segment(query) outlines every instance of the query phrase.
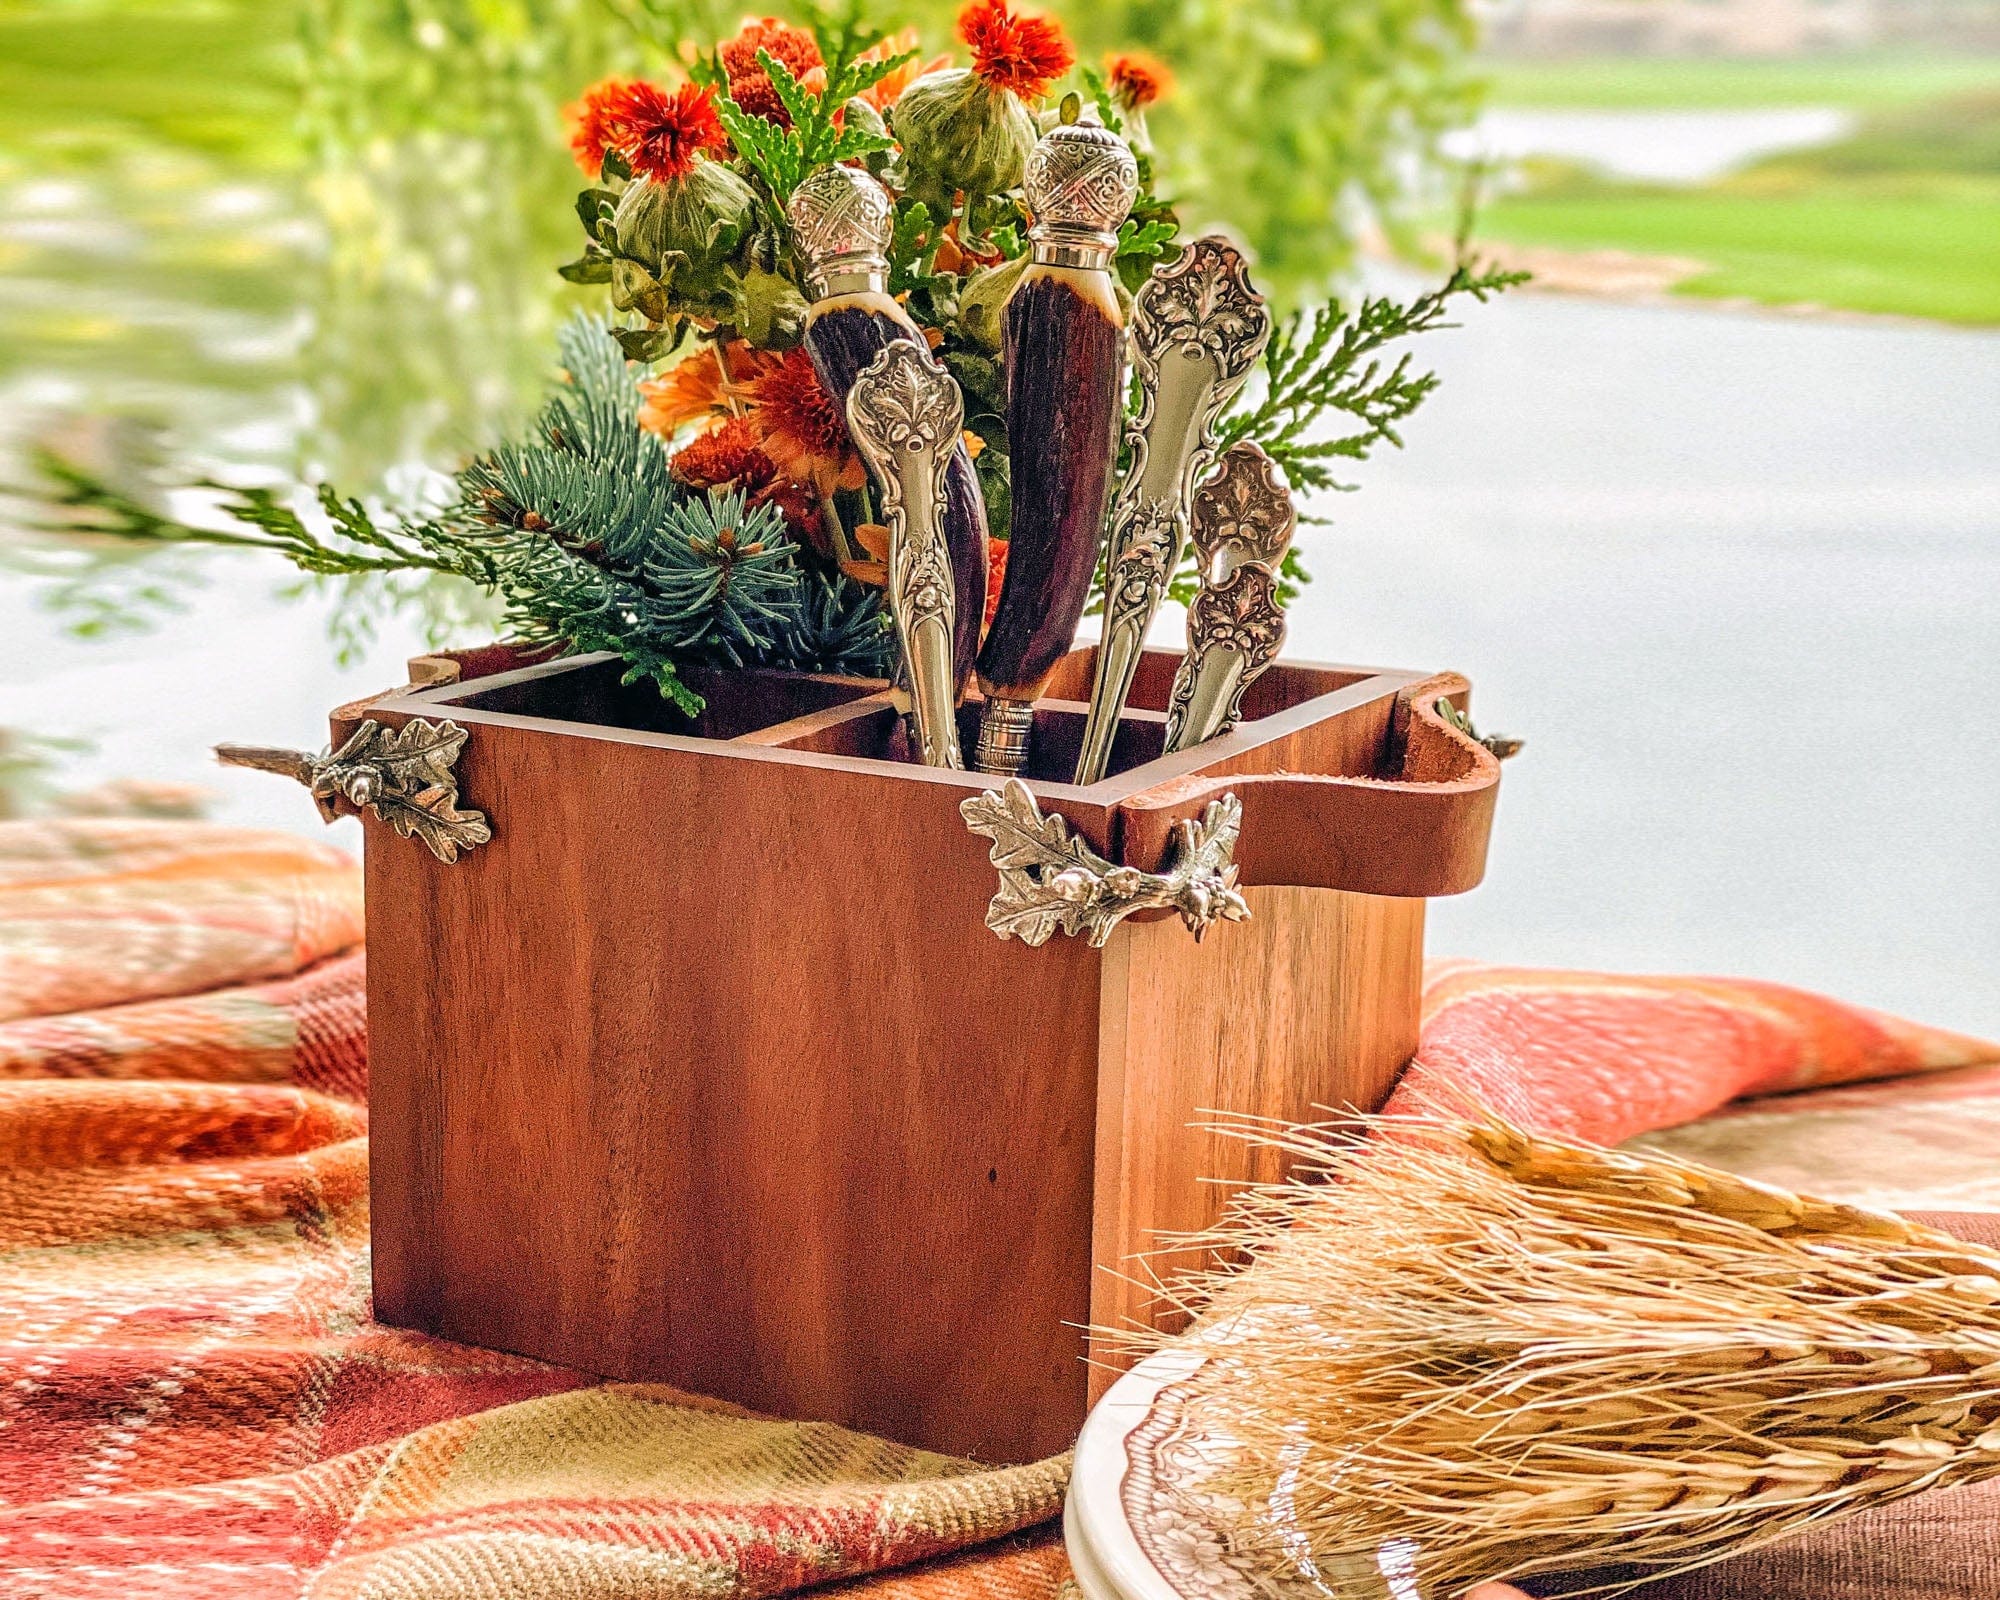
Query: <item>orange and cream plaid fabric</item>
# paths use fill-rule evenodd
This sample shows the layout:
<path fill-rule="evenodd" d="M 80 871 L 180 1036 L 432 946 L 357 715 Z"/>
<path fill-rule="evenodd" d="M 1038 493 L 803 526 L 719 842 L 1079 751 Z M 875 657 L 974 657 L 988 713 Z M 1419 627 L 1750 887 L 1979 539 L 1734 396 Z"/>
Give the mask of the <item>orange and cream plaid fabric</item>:
<path fill-rule="evenodd" d="M 870 1588 L 869 1600 L 1050 1600 L 1065 1571 L 1054 1530 L 1067 1462 L 984 1468 L 818 1425 L 770 1421 L 657 1387 L 601 1384 L 584 1374 L 379 1327 L 368 1316 L 366 1085 L 359 874 L 338 852 L 287 838 L 199 823 L 0 823 L 0 1598 L 300 1600 L 754 1600 L 811 1584 Z M 1970 1065 L 2000 1051 L 1768 985 L 1538 973 L 1457 965 L 1439 969 L 1407 1102 L 1457 1085 L 1542 1125 L 1613 1139 L 1699 1116 L 1738 1094 Z"/>

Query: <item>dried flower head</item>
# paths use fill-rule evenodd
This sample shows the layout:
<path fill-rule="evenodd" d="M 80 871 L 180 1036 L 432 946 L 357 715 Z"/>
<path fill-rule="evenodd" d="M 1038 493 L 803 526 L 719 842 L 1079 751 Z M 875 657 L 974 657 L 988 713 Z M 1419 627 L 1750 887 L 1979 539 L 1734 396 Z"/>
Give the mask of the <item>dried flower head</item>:
<path fill-rule="evenodd" d="M 1163 62 L 1143 52 L 1132 51 L 1112 54 L 1106 60 L 1106 83 L 1115 101 L 1125 111 L 1141 110 L 1157 102 L 1171 92 L 1174 85 L 1173 75 Z"/>
<path fill-rule="evenodd" d="M 824 63 L 816 42 L 809 32 L 776 18 L 747 19 L 736 36 L 722 44 L 717 51 L 727 78 L 729 99 L 743 111 L 787 128 L 791 121 L 758 54 L 766 51 L 809 89 L 823 89 L 825 82 Z"/>
<path fill-rule="evenodd" d="M 858 487 L 863 480 L 860 459 L 852 447 L 841 406 L 821 384 L 804 348 L 794 347 L 752 380 L 743 391 L 762 446 L 781 474 L 797 482 L 812 484 L 824 494 L 836 487 Z"/>
<path fill-rule="evenodd" d="M 1057 22 L 1040 15 L 1012 12 L 1007 0 L 974 0 L 958 14 L 958 35 L 973 53 L 973 74 L 992 89 L 1006 91 L 1028 101 L 1038 100 L 1073 66 L 1075 57 Z"/>
<path fill-rule="evenodd" d="M 592 179 L 599 177 L 606 153 L 620 143 L 620 130 L 627 101 L 635 85 L 629 80 L 611 76 L 592 86 L 575 102 L 565 109 L 565 115 L 570 131 L 570 146 L 581 169 Z"/>
<path fill-rule="evenodd" d="M 665 182 L 687 176 L 704 155 L 720 153 L 728 146 L 714 103 L 713 89 L 688 83 L 670 92 L 644 81 L 631 85 L 614 114 L 617 146 L 637 174 Z"/>

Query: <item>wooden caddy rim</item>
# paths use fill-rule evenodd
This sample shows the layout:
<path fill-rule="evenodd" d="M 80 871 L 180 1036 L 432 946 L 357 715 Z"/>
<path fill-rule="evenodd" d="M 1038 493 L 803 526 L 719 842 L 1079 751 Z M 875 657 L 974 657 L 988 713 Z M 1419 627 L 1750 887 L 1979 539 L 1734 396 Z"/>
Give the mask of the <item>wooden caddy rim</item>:
<path fill-rule="evenodd" d="M 1412 898 L 1461 894 L 1482 880 L 1500 770 L 1493 753 L 1437 712 L 1440 700 L 1464 706 L 1470 684 L 1457 674 L 1286 661 L 1268 675 L 1282 684 L 1324 678 L 1325 687 L 1241 722 L 1229 733 L 1188 750 L 1166 753 L 1086 785 L 1030 777 L 1022 780 L 1045 810 L 1061 812 L 1106 859 L 1156 871 L 1166 859 L 1178 828 L 1227 792 L 1242 803 L 1244 845 L 1237 858 L 1244 885 L 1297 885 Z M 708 737 L 486 708 L 475 703 L 480 696 L 613 666 L 618 657 L 602 652 L 553 659 L 445 682 L 407 686 L 338 709 L 331 720 L 336 746 L 368 715 L 394 721 L 443 716 L 471 730 L 487 726 L 635 746 L 706 760 L 762 762 L 935 786 L 965 797 L 999 786 L 995 775 L 791 745 L 882 713 L 893 707 L 892 695 L 879 681 L 814 674 L 787 675 L 798 681 L 851 691 L 849 698 L 729 737 Z M 1269 753 L 1304 730 L 1384 701 L 1393 700 L 1384 747 L 1371 771 L 1289 771 Z M 1066 658 L 1058 677 L 1086 683 L 1096 646 L 1084 646 Z M 1039 702 L 1041 711 L 1081 718 L 1085 702 L 1057 695 Z M 1148 649 L 1141 666 L 1169 674 L 1180 652 Z M 1128 709 L 1127 723 L 1165 722 L 1160 710 Z"/>
<path fill-rule="evenodd" d="M 718 757 L 772 760 L 798 765 L 872 771 L 884 776 L 955 787 L 970 795 L 1000 782 L 993 775 L 877 758 L 786 748 L 783 741 L 876 713 L 893 703 L 891 693 L 871 680 L 796 673 L 802 681 L 867 688 L 855 698 L 724 740 L 484 709 L 463 703 L 473 697 L 611 663 L 619 658 L 607 651 L 562 657 L 456 682 L 399 688 L 335 712 L 336 725 L 358 720 L 362 711 L 430 715 L 449 706 L 451 719 L 461 725 L 511 726 Z M 1134 798 L 1270 744 L 1316 722 L 1397 693 L 1432 676 L 1416 671 L 1286 660 L 1284 668 L 1342 678 L 1338 686 L 1265 715 L 1244 720 L 1223 736 L 1187 750 L 1169 753 L 1087 785 L 1033 778 L 1023 779 L 1037 796 L 1108 805 Z M 1038 709 L 1087 713 L 1087 701 L 1056 696 L 1039 701 Z M 1164 712 L 1129 707 L 1126 720 L 1165 722 Z M 1152 649 L 1144 653 L 1155 660 L 1178 661 L 1180 652 Z M 1094 658 L 1094 645 L 1076 652 Z"/>

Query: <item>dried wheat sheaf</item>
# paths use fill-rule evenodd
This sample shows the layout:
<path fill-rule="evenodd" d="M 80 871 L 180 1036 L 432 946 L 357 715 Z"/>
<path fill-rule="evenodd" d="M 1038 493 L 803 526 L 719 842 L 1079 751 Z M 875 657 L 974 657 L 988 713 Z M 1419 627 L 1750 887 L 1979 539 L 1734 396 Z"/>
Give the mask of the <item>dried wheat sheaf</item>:
<path fill-rule="evenodd" d="M 1483 1113 L 1463 1120 L 1368 1122 L 1360 1144 L 1331 1141 L 1324 1130 L 1236 1124 L 1218 1130 L 1280 1146 L 1304 1166 L 1302 1180 L 1240 1194 L 1215 1232 L 1175 1244 L 1233 1264 L 1169 1279 L 1165 1294 L 1201 1320 L 1195 1335 L 1216 1352 L 1178 1391 L 1189 1415 L 1235 1443 L 1201 1487 L 1205 1505 L 1231 1504 L 1233 1561 L 1257 1572 L 1339 1571 L 1393 1542 L 1414 1553 L 1424 1595 L 1448 1597 L 1481 1580 L 1618 1565 L 1653 1579 L 1899 1496 L 2000 1473 L 2000 1254 L 1884 1214 L 1796 1195 L 1659 1155 L 1626 1154 L 1533 1137 Z"/>

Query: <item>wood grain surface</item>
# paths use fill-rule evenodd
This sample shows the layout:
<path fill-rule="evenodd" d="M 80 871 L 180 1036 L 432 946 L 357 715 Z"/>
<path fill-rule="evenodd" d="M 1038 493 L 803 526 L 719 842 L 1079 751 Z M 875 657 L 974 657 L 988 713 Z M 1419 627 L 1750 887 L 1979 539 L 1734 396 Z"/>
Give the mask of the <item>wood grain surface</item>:
<path fill-rule="evenodd" d="M 1236 1185 L 1281 1179 L 1286 1167 L 1273 1151 L 1205 1129 L 1217 1113 L 1311 1123 L 1343 1109 L 1377 1110 L 1417 1044 L 1425 902 L 1288 887 L 1250 889 L 1251 920 L 1215 926 L 1197 947 L 1177 920 L 1125 926 L 1108 946 L 1102 984 L 1093 1248 L 1092 1326 L 1103 1330 L 1171 1324 L 1153 1286 L 1201 1260 L 1200 1253 L 1165 1248 L 1168 1236 L 1207 1229 Z M 1115 1339 L 1098 1339 L 1093 1366 L 1092 1399 L 1127 1365 Z"/>
<path fill-rule="evenodd" d="M 715 692 L 701 720 L 627 703 L 615 662 L 583 657 L 394 695 L 340 712 L 337 735 L 358 718 L 452 717 L 470 732 L 458 769 L 464 803 L 488 812 L 495 838 L 448 866 L 370 818 L 366 828 L 376 1307 L 383 1321 L 631 1379 L 663 1381 L 785 1416 L 824 1419 L 986 1461 L 1029 1460 L 1068 1445 L 1089 1397 L 1084 1327 L 1145 1312 L 1113 1273 L 1160 1230 L 1202 1226 L 1216 1198 L 1198 1180 L 1269 1174 L 1268 1159 L 1190 1128 L 1207 1109 L 1306 1117 L 1314 1105 L 1376 1104 L 1414 1045 L 1424 903 L 1260 881 L 1249 923 L 1216 927 L 1198 947 L 1177 919 L 1125 923 L 1102 953 L 1062 937 L 1032 951 L 983 927 L 996 875 L 957 807 L 994 780 L 900 761 L 898 721 L 878 682 L 770 676 Z M 1104 855 L 1154 870 L 1163 848 L 1145 829 L 1177 809 L 1177 783 L 1295 773 L 1346 776 L 1363 788 L 1407 767 L 1410 674 L 1284 667 L 1257 721 L 1203 749 L 1141 763 L 1091 786 L 1030 785 Z M 1127 749 L 1156 752 L 1170 656 L 1143 664 Z M 1073 734 L 1082 706 L 1054 701 L 1040 710 L 1053 749 Z M 1245 836 L 1244 850 L 1281 877 L 1285 840 Z M 1088 651 L 1058 666 L 1058 686 L 1089 684 Z"/>

